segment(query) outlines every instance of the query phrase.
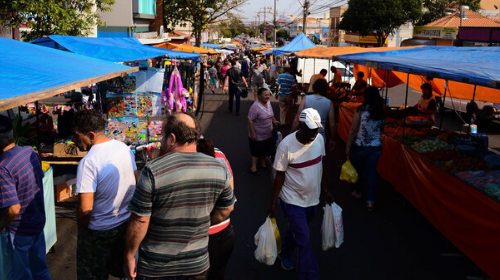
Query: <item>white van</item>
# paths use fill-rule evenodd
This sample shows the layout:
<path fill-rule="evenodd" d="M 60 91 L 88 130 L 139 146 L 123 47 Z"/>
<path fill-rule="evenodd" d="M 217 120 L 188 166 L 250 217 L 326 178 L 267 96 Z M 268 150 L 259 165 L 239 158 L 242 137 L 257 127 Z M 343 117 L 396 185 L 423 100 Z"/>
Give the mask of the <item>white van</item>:
<path fill-rule="evenodd" d="M 353 73 L 351 69 L 347 69 L 343 63 L 337 61 L 333 62 L 328 59 L 318 59 L 306 58 L 308 59 L 299 58 L 297 68 L 299 71 L 302 70 L 302 78 L 298 77 L 298 83 L 309 83 L 310 79 L 312 75 L 317 74 L 323 69 L 327 69 L 328 71 L 326 78 L 329 81 L 333 79 L 333 75 L 330 70 L 330 66 L 334 66 L 342 72 L 342 81 L 350 83 L 352 87 L 356 80 Z"/>

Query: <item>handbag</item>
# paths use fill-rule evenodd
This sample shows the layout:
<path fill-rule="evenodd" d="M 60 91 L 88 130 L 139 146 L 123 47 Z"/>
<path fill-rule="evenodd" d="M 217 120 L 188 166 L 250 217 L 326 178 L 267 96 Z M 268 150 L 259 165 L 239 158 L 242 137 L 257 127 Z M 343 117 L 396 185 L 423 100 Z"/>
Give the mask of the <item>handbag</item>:
<path fill-rule="evenodd" d="M 243 98 L 247 98 L 248 96 L 248 92 L 247 88 L 244 88 L 240 89 L 240 97 Z"/>

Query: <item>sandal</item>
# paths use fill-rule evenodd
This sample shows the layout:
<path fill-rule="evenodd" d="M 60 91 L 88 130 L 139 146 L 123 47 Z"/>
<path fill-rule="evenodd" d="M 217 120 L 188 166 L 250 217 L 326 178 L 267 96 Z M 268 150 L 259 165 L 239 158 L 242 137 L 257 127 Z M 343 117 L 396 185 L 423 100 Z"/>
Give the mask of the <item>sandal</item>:
<path fill-rule="evenodd" d="M 373 212 L 374 210 L 374 204 L 372 203 L 367 203 L 367 206 L 366 207 L 369 212 Z"/>
<path fill-rule="evenodd" d="M 254 171 L 250 170 L 250 173 L 255 176 L 261 175 L 260 174 L 260 172 L 258 170 Z"/>
<path fill-rule="evenodd" d="M 360 199 L 361 198 L 361 194 L 360 194 L 355 191 L 354 190 L 351 194 L 351 196 L 357 199 Z"/>

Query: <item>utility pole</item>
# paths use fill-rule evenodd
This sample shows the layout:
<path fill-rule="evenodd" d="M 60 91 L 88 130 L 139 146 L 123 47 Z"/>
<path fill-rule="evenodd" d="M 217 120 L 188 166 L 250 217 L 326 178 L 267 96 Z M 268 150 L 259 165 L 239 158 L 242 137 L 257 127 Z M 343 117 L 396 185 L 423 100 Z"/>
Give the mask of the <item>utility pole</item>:
<path fill-rule="evenodd" d="M 303 24 L 303 30 L 302 30 L 304 34 L 305 36 L 306 34 L 307 17 L 309 13 L 308 9 L 309 11 L 309 4 L 310 6 L 309 0 L 306 0 L 304 5 L 304 9 Z"/>
<path fill-rule="evenodd" d="M 276 29 L 277 25 L 276 16 L 276 6 L 277 0 L 274 0 L 274 12 L 273 29 L 273 47 L 276 48 Z"/>

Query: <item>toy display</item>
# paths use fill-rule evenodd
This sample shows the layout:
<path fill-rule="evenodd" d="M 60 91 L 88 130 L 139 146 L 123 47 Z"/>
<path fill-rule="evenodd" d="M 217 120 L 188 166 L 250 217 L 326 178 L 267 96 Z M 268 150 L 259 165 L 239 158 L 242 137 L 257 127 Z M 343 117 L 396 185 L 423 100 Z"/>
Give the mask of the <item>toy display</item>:
<path fill-rule="evenodd" d="M 163 121 L 151 121 L 149 124 L 149 131 L 150 141 L 153 142 L 157 142 L 161 141 L 162 137 L 161 131 L 162 129 Z"/>

